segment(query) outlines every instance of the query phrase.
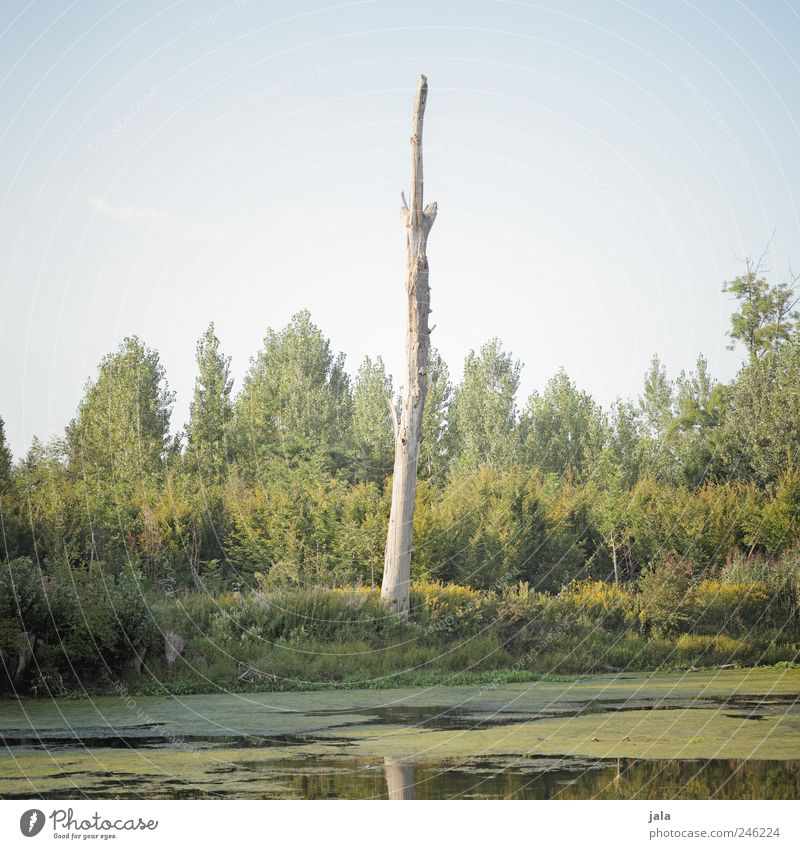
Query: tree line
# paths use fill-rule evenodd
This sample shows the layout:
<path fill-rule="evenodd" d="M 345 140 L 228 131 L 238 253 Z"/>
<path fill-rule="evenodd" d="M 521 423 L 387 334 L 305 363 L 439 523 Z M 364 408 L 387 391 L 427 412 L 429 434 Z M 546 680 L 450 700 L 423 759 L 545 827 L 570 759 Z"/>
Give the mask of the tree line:
<path fill-rule="evenodd" d="M 715 570 L 736 552 L 773 556 L 795 545 L 800 529 L 800 333 L 793 282 L 770 284 L 756 264 L 748 263 L 743 274 L 723 286 L 736 300 L 729 340 L 744 347 L 747 359 L 729 384 L 714 380 L 702 355 L 694 369 L 671 378 L 657 356 L 648 365 L 640 397 L 603 408 L 562 370 L 518 408 L 521 365 L 495 338 L 467 355 L 461 381 L 454 385 L 442 356 L 431 350 L 420 460 L 413 577 L 494 589 L 522 581 L 553 591 L 577 577 L 619 581 L 636 579 L 644 567 L 666 557 L 680 557 L 699 573 Z M 365 358 L 354 377 L 347 373 L 344 359 L 304 310 L 280 330 L 269 330 L 235 396 L 230 363 L 211 324 L 198 342 L 196 378 L 188 422 L 177 435 L 170 430 L 174 399 L 157 351 L 131 336 L 102 360 L 63 436 L 45 444 L 35 439 L 24 459 L 14 464 L 0 425 L 0 507 L 6 560 L 29 556 L 46 576 L 93 569 L 118 577 L 133 573 L 165 592 L 190 587 L 216 592 L 253 584 L 375 585 L 380 582 L 388 516 L 397 392 L 381 358 Z"/>

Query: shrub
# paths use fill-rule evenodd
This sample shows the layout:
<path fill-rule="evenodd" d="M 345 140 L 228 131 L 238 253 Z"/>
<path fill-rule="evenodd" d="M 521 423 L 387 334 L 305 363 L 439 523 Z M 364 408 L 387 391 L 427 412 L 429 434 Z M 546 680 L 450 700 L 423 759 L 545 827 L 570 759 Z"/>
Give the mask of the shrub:
<path fill-rule="evenodd" d="M 498 595 L 492 629 L 497 635 L 505 647 L 517 653 L 531 650 L 552 642 L 554 634 L 558 631 L 560 624 L 550 596 L 531 590 L 527 582 L 522 582 L 514 588 L 507 588 Z"/>
<path fill-rule="evenodd" d="M 141 590 L 141 576 L 130 572 L 117 577 L 105 574 L 97 565 L 86 571 L 78 570 L 63 571 L 48 587 L 47 594 L 51 615 L 51 633 L 47 636 L 50 647 L 48 660 L 58 666 L 60 671 L 79 674 L 94 671 L 106 672 L 119 671 L 126 661 L 142 655 L 155 646 L 158 634 L 155 622 Z"/>
<path fill-rule="evenodd" d="M 768 596 L 766 620 L 789 636 L 794 638 L 800 634 L 800 549 L 796 547 L 777 558 L 771 559 L 739 556 L 724 566 L 719 578 L 725 584 L 748 583 L 758 583 L 764 586 Z"/>
<path fill-rule="evenodd" d="M 410 599 L 411 612 L 414 619 L 427 635 L 464 636 L 474 634 L 493 621 L 496 609 L 496 598 L 495 594 L 456 584 L 414 583 L 411 588 Z"/>
<path fill-rule="evenodd" d="M 737 640 L 725 635 L 708 636 L 700 635 L 681 635 L 676 642 L 676 655 L 679 660 L 694 665 L 721 665 L 737 662 L 743 659 L 751 648 L 741 640 Z"/>
<path fill-rule="evenodd" d="M 46 633 L 49 618 L 47 601 L 41 572 L 29 558 L 19 558 L 0 565 L 0 684 L 5 685 L 13 678 L 17 669 L 18 654 L 23 645 L 21 639 L 24 631 L 32 637 L 42 637 Z"/>
<path fill-rule="evenodd" d="M 645 568 L 639 581 L 638 610 L 638 620 L 644 631 L 658 635 L 669 635 L 679 630 L 687 620 L 687 602 L 692 580 L 693 568 L 690 562 L 668 557 Z"/>
<path fill-rule="evenodd" d="M 349 590 L 277 590 L 270 593 L 256 593 L 251 596 L 238 598 L 231 607 L 212 616 L 211 625 L 212 636 L 218 640 L 233 639 L 248 642 L 269 642 L 299 638 L 336 639 L 370 638 L 398 627 L 399 621 L 381 604 L 378 591 L 365 589 Z"/>
<path fill-rule="evenodd" d="M 572 619 L 594 627 L 598 626 L 613 632 L 623 632 L 634 620 L 634 600 L 630 593 L 622 586 L 601 581 L 584 581 L 572 583 L 559 594 L 556 601 L 557 608 L 566 619 Z"/>
<path fill-rule="evenodd" d="M 692 591 L 687 614 L 691 631 L 696 634 L 706 635 L 725 634 L 733 636 L 745 636 L 752 635 L 764 629 L 770 618 L 770 598 L 767 587 L 763 582 L 737 583 L 730 583 L 713 580 L 705 580 L 696 585 Z"/>

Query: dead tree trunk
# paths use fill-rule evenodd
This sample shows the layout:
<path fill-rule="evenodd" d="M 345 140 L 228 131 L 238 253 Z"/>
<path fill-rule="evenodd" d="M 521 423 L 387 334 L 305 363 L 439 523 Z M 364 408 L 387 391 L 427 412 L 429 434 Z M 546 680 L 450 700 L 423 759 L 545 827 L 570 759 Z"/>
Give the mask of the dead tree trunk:
<path fill-rule="evenodd" d="M 407 372 L 399 422 L 395 426 L 395 453 L 391 509 L 387 539 L 381 597 L 401 618 L 408 616 L 412 535 L 419 449 L 422 438 L 422 422 L 426 394 L 430 331 L 428 325 L 430 309 L 429 271 L 426 253 L 427 239 L 436 216 L 437 208 L 435 202 L 423 208 L 422 130 L 427 94 L 427 79 L 421 75 L 414 103 L 411 143 L 411 188 L 410 205 L 406 203 L 404 193 L 402 212 L 407 234 L 407 285 L 408 305 L 406 346 Z"/>

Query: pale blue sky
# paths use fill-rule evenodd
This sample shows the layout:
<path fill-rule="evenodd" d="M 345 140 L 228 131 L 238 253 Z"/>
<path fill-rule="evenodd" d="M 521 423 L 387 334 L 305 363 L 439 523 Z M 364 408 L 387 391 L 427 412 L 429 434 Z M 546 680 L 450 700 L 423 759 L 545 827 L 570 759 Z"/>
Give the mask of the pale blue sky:
<path fill-rule="evenodd" d="M 739 273 L 741 256 L 760 253 L 775 228 L 769 264 L 779 279 L 800 262 L 796 192 L 800 176 L 800 68 L 794 56 L 800 33 L 800 4 L 779 2 L 418 2 L 296 2 L 5 2 L 0 7 L 0 403 L 14 453 L 23 454 L 33 437 L 62 433 L 101 357 L 134 332 L 159 350 L 178 399 L 173 428 L 186 419 L 193 380 L 195 341 L 211 318 L 232 361 L 238 385 L 268 326 L 279 327 L 305 306 L 355 370 L 364 354 L 381 354 L 395 376 L 401 373 L 404 327 L 404 236 L 398 212 L 400 191 L 407 184 L 410 108 L 418 73 L 428 74 L 430 91 L 425 133 L 426 197 L 440 205 L 429 244 L 436 342 L 458 378 L 465 353 L 495 334 L 525 363 L 520 404 L 561 365 L 602 403 L 637 394 L 651 354 L 658 351 L 673 375 L 704 351 L 716 376 L 731 378 L 741 357 L 724 349 L 730 304 L 720 282 Z"/>

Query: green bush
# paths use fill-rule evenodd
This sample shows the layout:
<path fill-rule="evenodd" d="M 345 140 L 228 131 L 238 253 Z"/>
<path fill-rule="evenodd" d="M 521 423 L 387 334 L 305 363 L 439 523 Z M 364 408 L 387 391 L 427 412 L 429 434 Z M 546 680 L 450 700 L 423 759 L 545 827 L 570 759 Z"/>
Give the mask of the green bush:
<path fill-rule="evenodd" d="M 796 638 L 800 635 L 800 548 L 793 548 L 777 558 L 766 559 L 761 557 L 736 557 L 723 568 L 720 574 L 720 582 L 727 584 L 757 583 L 764 586 L 768 597 L 766 604 L 767 608 L 761 628 L 770 626 L 777 629 L 787 637 Z"/>
<path fill-rule="evenodd" d="M 564 619 L 582 623 L 592 627 L 600 627 L 613 632 L 622 632 L 633 623 L 635 616 L 635 602 L 633 597 L 624 586 L 598 581 L 573 582 L 560 593 L 554 601 L 557 610 Z"/>
<path fill-rule="evenodd" d="M 763 582 L 733 583 L 710 580 L 699 582 L 693 589 L 687 608 L 688 626 L 694 634 L 711 635 L 724 634 L 732 636 L 754 636 L 771 624 L 770 597 L 767 586 Z"/>
<path fill-rule="evenodd" d="M 22 647 L 23 631 L 32 637 L 42 637 L 46 633 L 49 622 L 48 604 L 41 572 L 29 558 L 19 558 L 0 565 L 0 684 L 6 687 L 16 672 L 19 652 Z"/>
<path fill-rule="evenodd" d="M 316 639 L 337 639 L 370 638 L 399 628 L 398 620 L 381 604 L 377 590 L 356 589 L 350 590 L 293 590 L 278 590 L 268 593 L 259 592 L 246 597 L 242 596 L 229 608 L 213 615 L 211 621 L 211 635 L 216 640 L 237 640 L 243 643 L 273 642 L 277 640 Z"/>
<path fill-rule="evenodd" d="M 496 608 L 496 595 L 457 584 L 415 583 L 411 585 L 410 600 L 411 614 L 414 620 L 424 631 L 426 635 L 447 637 L 466 636 L 477 633 L 493 621 Z"/>
<path fill-rule="evenodd" d="M 517 654 L 530 651 L 552 641 L 554 635 L 561 627 L 563 623 L 559 621 L 551 596 L 531 590 L 527 583 L 522 582 L 515 587 L 506 589 L 498 594 L 494 619 L 491 624 L 492 631 L 497 635 L 505 647 Z"/>
<path fill-rule="evenodd" d="M 640 577 L 637 604 L 638 621 L 645 633 L 668 636 L 681 630 L 688 618 L 688 604 L 693 572 L 693 567 L 690 562 L 669 557 L 665 558 L 647 567 Z"/>
<path fill-rule="evenodd" d="M 721 634 L 716 636 L 698 635 L 682 635 L 677 639 L 675 649 L 676 657 L 679 661 L 696 666 L 707 665 L 721 665 L 740 662 L 747 654 L 750 647 L 743 641 Z"/>

